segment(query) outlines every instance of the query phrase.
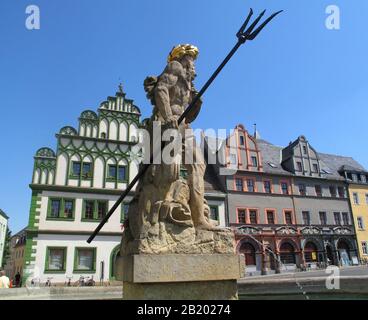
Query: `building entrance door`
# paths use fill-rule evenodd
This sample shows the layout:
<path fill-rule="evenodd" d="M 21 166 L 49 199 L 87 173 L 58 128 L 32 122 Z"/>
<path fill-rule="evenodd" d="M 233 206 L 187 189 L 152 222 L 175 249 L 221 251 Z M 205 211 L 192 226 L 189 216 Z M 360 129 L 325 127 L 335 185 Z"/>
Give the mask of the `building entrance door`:
<path fill-rule="evenodd" d="M 290 243 L 286 242 L 282 244 L 280 248 L 280 259 L 283 264 L 296 264 L 296 259 L 294 247 L 290 244 Z"/>
<path fill-rule="evenodd" d="M 339 241 L 338 246 L 338 250 L 340 261 L 343 266 L 350 265 L 350 259 L 349 248 L 348 244 L 344 241 Z"/>
<path fill-rule="evenodd" d="M 245 244 L 242 244 L 240 249 L 240 253 L 244 254 L 245 258 L 245 262 L 247 266 L 256 265 L 255 249 L 252 244 L 248 243 L 243 243 Z"/>
<path fill-rule="evenodd" d="M 330 245 L 327 245 L 326 247 L 327 263 L 329 265 L 335 265 L 335 261 L 332 249 Z"/>
<path fill-rule="evenodd" d="M 116 274 L 116 270 L 115 263 L 118 256 L 120 256 L 120 246 L 118 246 L 112 251 L 110 261 L 110 279 L 113 280 L 115 279 Z"/>
<path fill-rule="evenodd" d="M 304 254 L 305 262 L 308 263 L 317 263 L 318 261 L 318 250 L 316 245 L 312 242 L 307 242 L 304 248 Z"/>

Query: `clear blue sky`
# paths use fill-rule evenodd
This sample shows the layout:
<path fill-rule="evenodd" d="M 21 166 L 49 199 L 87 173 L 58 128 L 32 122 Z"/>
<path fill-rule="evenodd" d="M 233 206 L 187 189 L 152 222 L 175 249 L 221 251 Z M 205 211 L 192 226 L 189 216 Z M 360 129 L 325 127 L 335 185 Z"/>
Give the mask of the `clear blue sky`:
<path fill-rule="evenodd" d="M 235 42 L 234 35 L 251 7 L 257 12 L 267 7 L 269 13 L 284 8 L 284 13 L 265 29 L 256 41 L 241 48 L 204 97 L 204 108 L 193 126 L 203 128 L 232 128 L 238 123 L 243 123 L 250 131 L 255 121 L 263 138 L 279 145 L 285 145 L 303 133 L 318 151 L 351 156 L 368 168 L 367 132 L 368 64 L 367 23 L 363 13 L 368 11 L 368 1 L 335 0 L 331 1 L 289 0 L 233 0 L 229 1 L 203 0 L 176 1 L 172 0 L 95 0 L 27 0 L 1 0 L 0 5 L 0 97 L 1 109 L 0 206 L 10 217 L 10 228 L 15 232 L 27 225 L 31 193 L 28 185 L 31 180 L 34 152 L 42 146 L 56 147 L 55 135 L 63 125 L 76 126 L 81 111 L 87 108 L 95 109 L 107 96 L 115 93 L 120 77 L 129 98 L 134 99 L 146 117 L 152 110 L 145 96 L 142 84 L 146 75 L 158 75 L 165 65 L 167 55 L 173 45 L 180 43 L 193 43 L 199 47 L 196 84 L 199 89 Z M 25 28 L 25 7 L 30 4 L 39 5 L 41 12 L 41 30 L 30 31 Z M 330 4 L 337 4 L 341 11 L 341 29 L 332 31 L 325 28 L 325 7 Z"/>

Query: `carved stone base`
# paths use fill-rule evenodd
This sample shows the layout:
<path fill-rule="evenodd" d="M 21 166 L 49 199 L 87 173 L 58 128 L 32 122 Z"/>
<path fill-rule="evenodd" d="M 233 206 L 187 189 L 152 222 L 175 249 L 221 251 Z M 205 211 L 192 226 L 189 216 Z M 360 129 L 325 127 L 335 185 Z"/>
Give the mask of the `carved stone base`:
<path fill-rule="evenodd" d="M 147 232 L 148 236 L 141 239 L 136 240 L 132 237 L 129 229 L 125 229 L 123 235 L 122 240 L 121 251 L 122 255 L 147 254 L 228 254 L 235 252 L 235 243 L 234 234 L 232 230 L 228 228 L 216 228 L 212 230 L 198 230 L 193 227 L 160 222 L 150 226 Z"/>
<path fill-rule="evenodd" d="M 237 284 L 236 280 L 244 276 L 245 265 L 243 257 L 233 254 L 170 254 L 166 255 L 144 254 L 120 257 L 117 261 L 116 269 L 119 280 L 123 280 L 123 299 L 193 299 L 197 300 L 214 299 L 237 299 Z"/>

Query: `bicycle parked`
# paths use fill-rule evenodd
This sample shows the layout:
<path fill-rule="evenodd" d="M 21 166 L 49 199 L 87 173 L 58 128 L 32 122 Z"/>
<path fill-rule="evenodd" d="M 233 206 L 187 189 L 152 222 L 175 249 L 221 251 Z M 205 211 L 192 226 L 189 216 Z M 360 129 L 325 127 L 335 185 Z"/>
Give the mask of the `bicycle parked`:
<path fill-rule="evenodd" d="M 32 278 L 31 281 L 31 287 L 39 287 L 40 285 L 40 278 Z"/>
<path fill-rule="evenodd" d="M 90 279 L 90 277 L 86 277 L 87 280 L 86 280 L 84 285 L 87 286 L 95 286 L 95 282 L 93 278 L 93 277 L 92 275 Z"/>
<path fill-rule="evenodd" d="M 74 285 L 75 286 L 81 287 L 84 286 L 85 282 L 85 277 L 81 275 L 79 279 L 79 280 L 76 281 Z"/>

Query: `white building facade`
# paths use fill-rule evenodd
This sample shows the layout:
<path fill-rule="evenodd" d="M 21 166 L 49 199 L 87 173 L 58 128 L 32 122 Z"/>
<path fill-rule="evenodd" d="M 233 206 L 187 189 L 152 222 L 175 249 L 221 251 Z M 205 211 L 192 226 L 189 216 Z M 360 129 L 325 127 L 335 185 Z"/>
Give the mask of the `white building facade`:
<path fill-rule="evenodd" d="M 86 240 L 109 210 L 138 171 L 138 162 L 132 156 L 132 147 L 136 144 L 141 110 L 133 104 L 133 100 L 127 99 L 120 86 L 116 95 L 101 103 L 96 113 L 90 110 L 83 111 L 79 119 L 78 131 L 70 126 L 63 127 L 56 136 L 57 140 L 57 152 L 47 148 L 38 149 L 34 158 L 34 167 L 31 185 L 32 195 L 26 245 L 24 272 L 25 280 L 24 285 L 32 281 L 43 283 L 50 279 L 52 283 L 66 282 L 70 279 L 75 283 L 81 276 L 92 277 L 96 282 L 114 280 L 114 261 L 120 245 L 123 225 L 131 195 L 118 208 L 92 243 L 88 244 Z"/>
<path fill-rule="evenodd" d="M 8 223 L 8 217 L 0 208 L 0 270 L 3 264 L 3 257 L 4 253 L 6 236 Z"/>

